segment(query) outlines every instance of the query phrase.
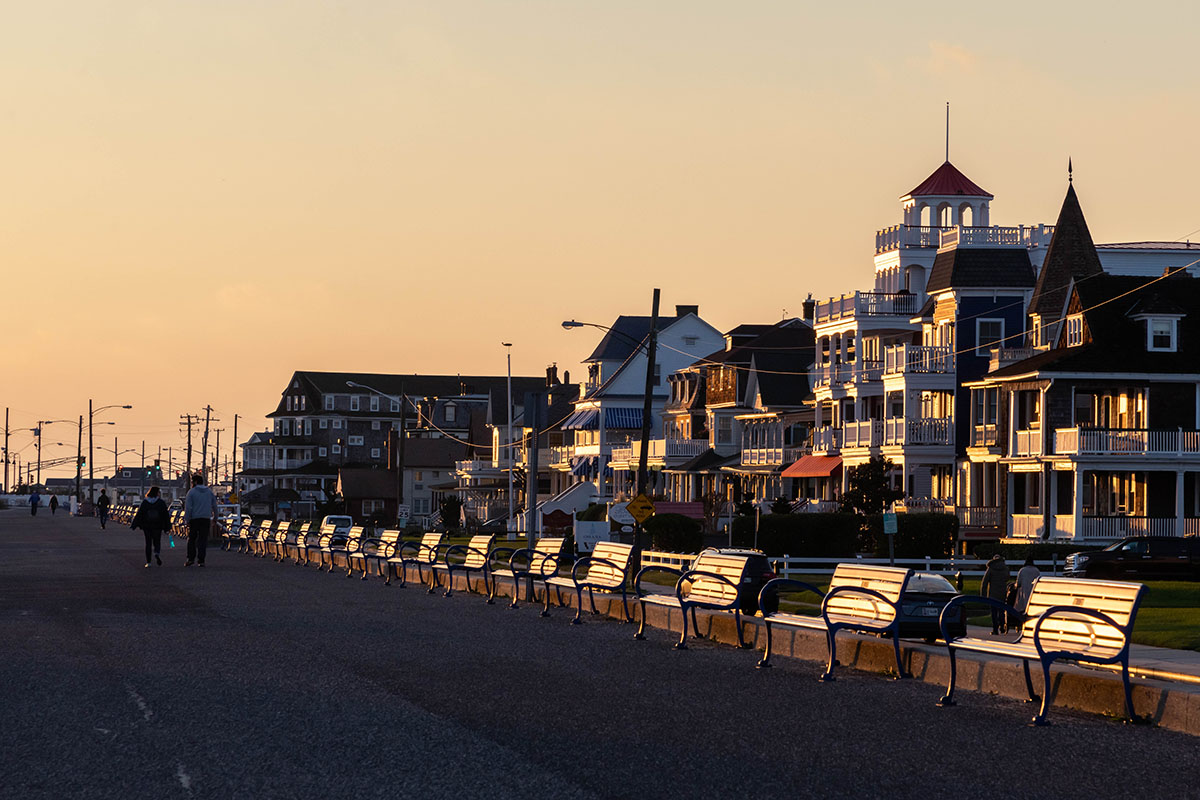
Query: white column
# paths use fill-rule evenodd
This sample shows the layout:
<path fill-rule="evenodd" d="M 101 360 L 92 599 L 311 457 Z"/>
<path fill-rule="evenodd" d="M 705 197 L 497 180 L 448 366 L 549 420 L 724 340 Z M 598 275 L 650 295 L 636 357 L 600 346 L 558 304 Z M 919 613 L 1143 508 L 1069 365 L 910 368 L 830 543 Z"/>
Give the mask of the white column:
<path fill-rule="evenodd" d="M 1184 479 L 1184 471 L 1179 468 L 1176 472 L 1175 498 L 1176 520 L 1176 528 L 1175 535 L 1180 536 L 1184 535 L 1185 529 Z"/>
<path fill-rule="evenodd" d="M 1014 476 L 1017 474 L 1009 470 L 1006 474 L 1006 484 L 1007 488 L 1006 499 L 1006 532 L 1009 537 L 1013 534 L 1013 516 L 1015 508 L 1014 503 Z"/>
<path fill-rule="evenodd" d="M 1073 503 L 1074 538 L 1078 539 L 1082 538 L 1082 508 L 1083 486 L 1084 471 L 1081 465 L 1076 465 L 1074 474 Z"/>

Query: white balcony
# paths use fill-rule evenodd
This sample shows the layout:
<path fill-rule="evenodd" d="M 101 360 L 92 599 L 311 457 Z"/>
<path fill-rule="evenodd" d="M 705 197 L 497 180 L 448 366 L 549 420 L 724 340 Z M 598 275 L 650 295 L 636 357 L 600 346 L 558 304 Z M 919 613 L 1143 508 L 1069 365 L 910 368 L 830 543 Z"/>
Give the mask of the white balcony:
<path fill-rule="evenodd" d="M 974 425 L 972 429 L 971 444 L 972 447 L 993 447 L 998 445 L 998 429 L 996 424 L 991 424 L 980 424 Z"/>
<path fill-rule="evenodd" d="M 709 448 L 708 439 L 650 439 L 648 450 L 648 460 L 662 462 L 668 460 L 682 461 L 699 455 Z M 632 462 L 640 459 L 641 445 L 640 440 L 635 440 L 626 445 L 614 447 L 612 451 L 612 462 Z"/>
<path fill-rule="evenodd" d="M 896 225 L 877 231 L 876 238 L 876 254 L 879 254 L 905 248 L 936 248 L 940 246 L 942 232 L 950 229 L 933 226 L 922 226 Z"/>
<path fill-rule="evenodd" d="M 1045 517 L 1041 514 L 1012 514 L 1012 538 L 1029 539 L 1041 539 L 1044 529 Z"/>
<path fill-rule="evenodd" d="M 955 512 L 958 518 L 961 527 L 978 528 L 1000 528 L 1005 517 L 998 507 L 982 506 L 960 506 L 955 508 Z"/>
<path fill-rule="evenodd" d="M 954 434 L 950 418 L 891 418 L 883 421 L 883 445 L 919 446 L 936 445 L 952 445 Z"/>
<path fill-rule="evenodd" d="M 558 465 L 565 465 L 569 464 L 574 452 L 574 446 L 570 445 L 555 446 L 550 448 L 550 457 L 548 462 L 551 466 Z"/>
<path fill-rule="evenodd" d="M 1170 430 L 1075 428 L 1055 430 L 1055 453 L 1060 455 L 1119 456 L 1167 456 L 1179 458 L 1200 456 L 1200 431 Z"/>
<path fill-rule="evenodd" d="M 989 372 L 993 372 L 1008 365 L 1030 358 L 1040 353 L 1045 352 L 1047 348 L 1039 347 L 999 347 L 990 349 Z"/>
<path fill-rule="evenodd" d="M 898 293 L 855 292 L 817 304 L 816 323 L 856 317 L 899 317 L 906 321 L 915 315 L 923 298 L 915 294 L 904 292 Z"/>
<path fill-rule="evenodd" d="M 861 361 L 836 364 L 823 364 L 816 366 L 815 371 L 814 384 L 818 386 L 864 382 L 881 380 L 884 370 L 883 362 L 877 361 Z"/>
<path fill-rule="evenodd" d="M 1054 230 L 1054 225 L 1039 224 L 1030 226 L 958 226 L 942 229 L 940 233 L 940 247 L 1033 247 L 1048 246 Z"/>
<path fill-rule="evenodd" d="M 923 346 L 906 344 L 885 347 L 883 374 L 952 374 L 955 369 L 954 349 L 947 347 Z"/>
<path fill-rule="evenodd" d="M 494 472 L 508 470 L 510 465 L 509 459 L 505 458 L 499 459 L 477 459 L 457 461 L 455 467 L 457 472 L 464 473 Z"/>
<path fill-rule="evenodd" d="M 878 447 L 883 441 L 883 420 L 866 420 L 866 421 L 846 423 L 843 427 L 843 448 Z"/>
<path fill-rule="evenodd" d="M 1081 520 L 1080 538 L 1087 540 L 1101 540 L 1114 541 L 1130 536 L 1179 536 L 1184 534 L 1175 517 L 1161 518 L 1138 516 L 1115 516 L 1093 517 L 1084 516 Z"/>
<path fill-rule="evenodd" d="M 831 426 L 823 426 L 812 431 L 812 448 L 814 452 L 822 453 L 837 452 L 841 449 L 842 441 L 842 429 Z"/>
<path fill-rule="evenodd" d="M 804 448 L 784 447 L 762 447 L 742 449 L 740 457 L 741 466 L 779 466 L 790 464 L 800 458 L 804 453 Z"/>
<path fill-rule="evenodd" d="M 1038 429 L 1031 429 L 1027 430 L 1018 430 L 1014 432 L 1014 441 L 1011 455 L 1020 457 L 1037 456 L 1042 455 L 1042 431 Z"/>

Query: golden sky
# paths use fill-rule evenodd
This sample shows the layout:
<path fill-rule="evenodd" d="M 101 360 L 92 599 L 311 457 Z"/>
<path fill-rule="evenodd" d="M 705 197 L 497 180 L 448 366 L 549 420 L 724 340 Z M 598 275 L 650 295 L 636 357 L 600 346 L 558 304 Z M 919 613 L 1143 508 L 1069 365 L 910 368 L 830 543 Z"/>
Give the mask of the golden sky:
<path fill-rule="evenodd" d="M 664 307 L 693 302 L 718 329 L 799 313 L 802 299 L 870 287 L 874 230 L 900 222 L 898 199 L 943 160 L 944 101 L 952 101 L 951 160 L 994 195 L 993 224 L 1053 222 L 1065 188 L 1066 157 L 1074 158 L 1076 184 L 1096 241 L 1196 237 L 1199 224 L 1195 34 L 1200 15 L 1194 2 L 953 4 L 575 0 L 382 2 L 43 0 L 5 4 L 0 37 L 0 241 L 6 301 L 0 324 L 0 405 L 11 406 L 13 428 L 86 412 L 86 399 L 137 406 L 107 415 L 124 446 L 181 446 L 177 418 L 211 403 L 229 429 L 234 412 L 248 417 L 240 431 L 259 429 L 293 369 L 501 374 L 508 340 L 517 374 L 538 374 L 553 360 L 576 373 L 598 332 L 561 330 L 562 318 L 607 322 L 618 313 L 648 313 L 651 287 L 662 287 Z M 74 440 L 68 425 L 53 440 Z"/>

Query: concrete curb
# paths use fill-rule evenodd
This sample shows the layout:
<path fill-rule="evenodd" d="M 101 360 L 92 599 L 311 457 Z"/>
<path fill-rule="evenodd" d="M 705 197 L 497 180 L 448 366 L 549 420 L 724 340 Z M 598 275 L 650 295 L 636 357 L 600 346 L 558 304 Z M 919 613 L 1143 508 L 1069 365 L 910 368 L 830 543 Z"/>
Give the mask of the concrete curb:
<path fill-rule="evenodd" d="M 1106 671 L 1058 663 L 1051 671 L 1053 708 L 1062 708 L 1114 717 L 1124 716 L 1124 702 L 1121 678 Z M 1162 728 L 1200 736 L 1200 687 L 1138 677 L 1134 669 L 1134 705 L 1136 712 Z M 970 705 L 971 697 L 961 692 L 984 692 L 1021 701 L 1028 700 L 1021 661 L 1009 659 L 990 659 L 971 653 L 958 654 L 958 683 L 955 693 L 960 705 Z M 891 642 L 877 637 L 843 632 L 838 637 L 838 667 L 895 676 L 895 663 Z M 945 688 L 949 675 L 949 659 L 943 647 L 907 641 L 901 643 L 902 660 L 914 679 Z M 823 633 L 779 627 L 774 630 L 772 659 L 787 657 L 824 664 L 829 656 Z M 732 614 L 698 611 L 699 634 L 708 640 L 737 647 L 737 633 Z M 679 611 L 651 605 L 646 625 L 678 634 L 683 626 Z M 743 618 L 743 639 L 761 652 L 765 644 L 765 631 L 759 618 Z M 602 616 L 623 620 L 620 597 L 596 594 L 596 606 Z M 456 577 L 454 591 L 484 593 L 483 579 Z M 562 592 L 562 606 L 552 600 L 550 609 L 574 610 L 574 593 Z M 511 584 L 500 584 L 496 597 L 511 598 Z M 1034 690 L 1041 691 L 1040 669 L 1033 666 Z M 630 610 L 640 620 L 637 602 L 631 599 Z M 410 583 L 416 586 L 416 569 L 409 569 Z M 585 594 L 584 619 L 592 615 Z M 540 595 L 538 604 L 521 601 L 525 607 L 541 607 Z"/>

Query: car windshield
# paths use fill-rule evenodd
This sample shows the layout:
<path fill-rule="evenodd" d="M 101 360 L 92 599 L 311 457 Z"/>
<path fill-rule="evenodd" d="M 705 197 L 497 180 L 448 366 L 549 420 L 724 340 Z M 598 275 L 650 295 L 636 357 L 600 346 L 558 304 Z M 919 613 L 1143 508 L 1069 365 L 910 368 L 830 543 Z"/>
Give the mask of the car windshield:
<path fill-rule="evenodd" d="M 906 591 L 912 592 L 935 593 L 958 593 L 953 585 L 944 577 L 933 573 L 919 573 L 912 576 L 907 585 Z"/>

